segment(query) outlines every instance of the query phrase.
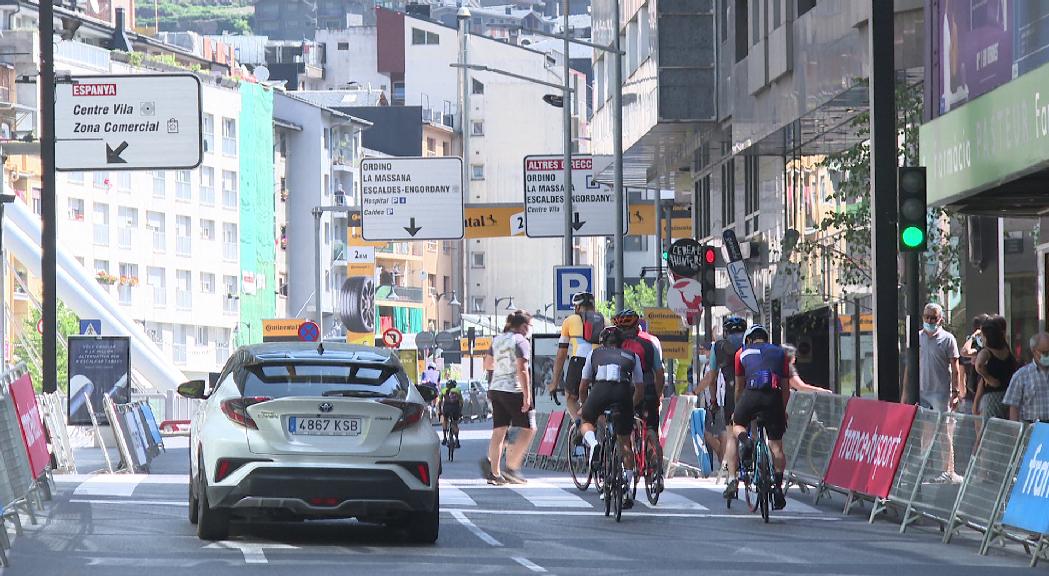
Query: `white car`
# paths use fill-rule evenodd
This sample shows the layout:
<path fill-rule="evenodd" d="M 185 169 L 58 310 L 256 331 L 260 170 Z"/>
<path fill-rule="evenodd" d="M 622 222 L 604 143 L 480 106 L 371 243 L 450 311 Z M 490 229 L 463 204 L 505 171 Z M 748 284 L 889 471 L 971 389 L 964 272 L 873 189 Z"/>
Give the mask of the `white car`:
<path fill-rule="evenodd" d="M 226 539 L 231 515 L 277 519 L 322 518 L 355 518 L 406 529 L 412 541 L 430 543 L 438 539 L 440 443 L 425 410 L 433 392 L 410 383 L 396 355 L 382 349 L 337 343 L 278 342 L 241 347 L 231 356 L 210 392 L 202 379 L 180 385 L 180 395 L 206 400 L 193 419 L 191 430 L 189 516 L 202 540 Z"/>

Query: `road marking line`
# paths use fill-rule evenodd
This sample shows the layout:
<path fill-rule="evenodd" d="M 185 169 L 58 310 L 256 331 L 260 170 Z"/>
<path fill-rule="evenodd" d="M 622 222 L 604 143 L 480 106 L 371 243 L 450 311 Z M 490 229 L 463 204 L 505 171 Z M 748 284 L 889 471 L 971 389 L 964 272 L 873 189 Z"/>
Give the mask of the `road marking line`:
<path fill-rule="evenodd" d="M 531 561 L 526 558 L 522 557 L 514 556 L 516 557 L 511 557 L 514 561 L 533 572 L 539 573 L 543 573 L 547 572 L 547 570 Z"/>
<path fill-rule="evenodd" d="M 451 515 L 461 524 L 477 537 L 486 543 L 494 547 L 502 547 L 501 543 L 493 537 L 475 525 L 472 521 L 467 518 L 462 510 L 452 510 Z"/>
<path fill-rule="evenodd" d="M 474 514 L 507 515 L 588 516 L 601 516 L 603 511 L 557 510 L 484 509 L 470 509 L 466 510 L 444 509 L 443 512 L 450 512 L 453 516 L 467 512 Z M 761 516 L 756 514 L 706 513 L 680 513 L 636 512 L 626 512 L 628 516 L 666 518 L 705 518 L 716 519 L 720 518 L 748 520 L 761 520 Z M 815 521 L 838 522 L 844 519 L 839 517 L 802 515 L 773 515 L 772 520 L 800 520 Z"/>
<path fill-rule="evenodd" d="M 795 512 L 801 514 L 821 514 L 825 511 L 805 503 L 799 499 L 791 496 L 787 496 L 787 500 L 788 504 L 786 509 L 790 512 Z M 720 493 L 725 489 L 721 486 L 712 486 L 704 485 L 695 487 L 703 490 Z"/>
<path fill-rule="evenodd" d="M 476 502 L 460 488 L 443 483 L 440 486 L 440 498 L 442 503 L 457 506 L 477 506 Z"/>
<path fill-rule="evenodd" d="M 534 506 L 542 508 L 592 508 L 593 505 L 576 495 L 546 482 L 535 480 L 523 485 L 508 485 L 509 488 L 531 502 Z"/>
<path fill-rule="evenodd" d="M 208 545 L 203 548 L 208 549 L 222 549 L 237 550 L 241 551 L 246 564 L 268 564 L 268 560 L 265 555 L 264 548 L 279 549 L 299 549 L 295 546 L 277 543 L 254 543 L 230 541 L 220 541 Z"/>
<path fill-rule="evenodd" d="M 103 483 L 111 482 L 115 483 L 119 483 L 127 481 L 126 479 L 140 477 L 143 484 L 161 484 L 184 485 L 188 484 L 188 474 L 151 474 L 147 475 L 139 474 L 135 475 L 119 474 L 66 474 L 64 475 L 55 475 L 54 480 L 55 484 L 81 484 L 88 481 Z"/>
<path fill-rule="evenodd" d="M 188 507 L 188 501 L 175 501 L 153 500 L 119 500 L 97 499 L 78 499 L 74 498 L 69 500 L 70 503 L 103 504 L 109 505 L 116 504 L 143 505 L 167 506 L 184 507 Z"/>
<path fill-rule="evenodd" d="M 109 475 L 105 476 L 95 476 L 81 483 L 74 491 L 74 495 L 89 496 L 131 496 L 136 488 L 147 477 L 144 475 Z"/>
<path fill-rule="evenodd" d="M 665 490 L 660 496 L 658 502 L 658 509 L 677 510 L 687 510 L 708 511 L 708 508 L 685 497 Z M 657 507 L 651 504 L 648 500 L 646 496 L 642 494 L 644 490 L 643 485 L 639 485 L 637 500 L 650 509 L 656 509 Z"/>

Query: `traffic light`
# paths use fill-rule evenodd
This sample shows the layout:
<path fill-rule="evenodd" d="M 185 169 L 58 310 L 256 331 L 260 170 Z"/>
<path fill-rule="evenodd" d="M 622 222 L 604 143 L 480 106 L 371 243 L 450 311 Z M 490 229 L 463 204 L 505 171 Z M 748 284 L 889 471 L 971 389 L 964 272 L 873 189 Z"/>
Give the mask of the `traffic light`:
<path fill-rule="evenodd" d="M 716 249 L 711 246 L 702 246 L 700 250 L 701 257 L 699 278 L 701 286 L 702 303 L 704 307 L 708 307 L 719 304 L 716 300 L 716 272 L 717 256 Z"/>
<path fill-rule="evenodd" d="M 927 250 L 928 223 L 927 215 L 926 178 L 926 167 L 899 167 L 898 172 L 898 214 L 899 248 L 901 252 L 923 252 Z"/>

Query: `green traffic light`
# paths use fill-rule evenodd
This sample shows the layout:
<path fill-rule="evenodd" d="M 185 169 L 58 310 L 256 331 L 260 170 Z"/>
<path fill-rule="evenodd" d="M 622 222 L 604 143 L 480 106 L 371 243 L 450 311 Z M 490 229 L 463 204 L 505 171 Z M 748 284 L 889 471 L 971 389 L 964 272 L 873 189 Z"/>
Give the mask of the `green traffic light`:
<path fill-rule="evenodd" d="M 904 245 L 908 247 L 917 247 L 923 244 L 925 237 L 924 231 L 920 228 L 916 226 L 909 226 L 902 231 L 901 238 Z"/>

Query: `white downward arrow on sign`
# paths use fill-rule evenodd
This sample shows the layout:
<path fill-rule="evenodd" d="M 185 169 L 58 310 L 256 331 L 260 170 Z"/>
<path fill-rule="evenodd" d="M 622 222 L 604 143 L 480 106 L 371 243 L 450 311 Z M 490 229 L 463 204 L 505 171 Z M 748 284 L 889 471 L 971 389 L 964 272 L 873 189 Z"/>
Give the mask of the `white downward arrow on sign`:
<path fill-rule="evenodd" d="M 221 549 L 238 550 L 242 553 L 247 564 L 262 564 L 269 563 L 264 553 L 264 548 L 277 549 L 297 549 L 297 547 L 291 545 L 276 543 L 260 543 L 227 541 L 220 541 L 205 546 L 205 549 Z"/>

